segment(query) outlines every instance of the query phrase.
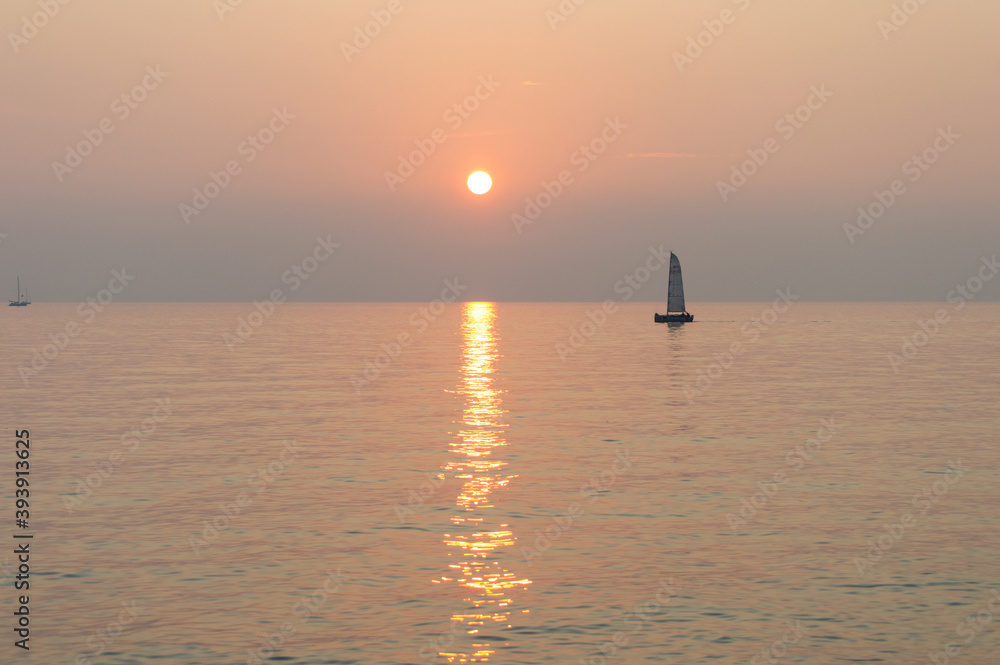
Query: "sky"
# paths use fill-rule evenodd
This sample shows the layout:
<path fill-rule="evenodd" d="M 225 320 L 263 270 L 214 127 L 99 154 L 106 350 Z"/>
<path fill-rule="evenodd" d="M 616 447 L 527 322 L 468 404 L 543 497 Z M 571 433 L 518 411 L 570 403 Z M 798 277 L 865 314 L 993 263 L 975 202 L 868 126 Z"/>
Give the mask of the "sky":
<path fill-rule="evenodd" d="M 781 287 L 808 301 L 941 301 L 1000 248 L 996 154 L 999 150 L 1000 3 L 977 0 L 718 0 L 708 1 L 594 0 L 5 0 L 0 11 L 0 156 L 0 293 L 14 298 L 18 274 L 34 301 L 75 302 L 94 295 L 122 268 L 132 277 L 120 301 L 251 301 L 281 288 L 292 301 L 428 301 L 440 295 L 445 279 L 460 280 L 465 301 L 598 301 L 616 297 L 617 282 L 647 265 L 650 248 L 672 250 L 682 259 L 688 301 L 769 301 Z M 633 297 L 644 302 L 665 300 L 667 270 L 657 270 Z M 483 197 L 468 192 L 465 179 L 476 169 L 491 173 L 495 187 Z M 996 285 L 984 289 L 979 300 L 1000 300 Z M 296 268 L 307 276 L 292 293 Z"/>

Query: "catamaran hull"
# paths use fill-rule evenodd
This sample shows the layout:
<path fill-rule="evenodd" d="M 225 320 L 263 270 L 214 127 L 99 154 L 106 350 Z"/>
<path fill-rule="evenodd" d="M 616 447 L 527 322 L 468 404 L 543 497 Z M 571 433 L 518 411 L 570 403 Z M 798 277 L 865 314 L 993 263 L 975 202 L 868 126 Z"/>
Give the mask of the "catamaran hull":
<path fill-rule="evenodd" d="M 668 314 L 662 315 L 655 312 L 654 317 L 654 323 L 680 323 L 693 322 L 694 316 L 686 313 L 678 314 Z"/>

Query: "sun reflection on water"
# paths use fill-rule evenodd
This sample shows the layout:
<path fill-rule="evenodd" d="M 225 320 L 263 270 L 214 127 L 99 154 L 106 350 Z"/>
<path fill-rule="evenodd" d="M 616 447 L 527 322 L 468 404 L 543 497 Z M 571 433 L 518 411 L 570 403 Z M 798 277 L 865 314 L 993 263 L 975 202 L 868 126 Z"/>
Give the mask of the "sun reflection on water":
<path fill-rule="evenodd" d="M 463 610 L 452 615 L 453 625 L 460 628 L 474 640 L 454 644 L 438 653 L 449 662 L 465 663 L 488 662 L 494 651 L 495 631 L 511 627 L 512 597 L 515 590 L 531 583 L 503 567 L 499 550 L 514 546 L 516 539 L 507 524 L 490 524 L 493 493 L 517 477 L 504 473 L 507 463 L 493 456 L 505 446 L 501 392 L 494 385 L 495 362 L 498 356 L 495 328 L 496 311 L 494 303 L 465 303 L 462 328 L 464 341 L 461 394 L 465 397 L 462 428 L 450 446 L 455 458 L 445 465 L 445 471 L 463 482 L 456 501 L 458 511 L 451 518 L 455 532 L 445 534 L 444 544 L 459 551 L 447 555 L 461 557 L 448 565 L 449 573 L 440 580 L 468 589 Z"/>

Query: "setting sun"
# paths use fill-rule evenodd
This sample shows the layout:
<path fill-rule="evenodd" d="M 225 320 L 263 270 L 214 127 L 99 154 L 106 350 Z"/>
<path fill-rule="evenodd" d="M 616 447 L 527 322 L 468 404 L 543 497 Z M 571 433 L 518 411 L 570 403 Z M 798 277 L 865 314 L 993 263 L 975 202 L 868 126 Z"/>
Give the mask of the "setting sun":
<path fill-rule="evenodd" d="M 489 174 L 483 171 L 478 171 L 471 174 L 468 179 L 468 187 L 471 192 L 478 195 L 482 195 L 490 191 L 492 184 L 492 180 Z"/>

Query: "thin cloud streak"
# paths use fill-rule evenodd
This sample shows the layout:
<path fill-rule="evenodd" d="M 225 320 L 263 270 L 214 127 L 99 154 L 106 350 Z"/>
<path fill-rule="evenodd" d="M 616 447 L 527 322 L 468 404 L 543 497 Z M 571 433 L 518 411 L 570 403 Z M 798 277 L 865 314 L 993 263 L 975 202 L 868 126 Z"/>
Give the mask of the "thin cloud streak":
<path fill-rule="evenodd" d="M 630 153 L 624 156 L 627 158 L 688 158 L 698 157 L 700 155 L 689 153 L 667 152 L 650 152 L 648 153 Z"/>

